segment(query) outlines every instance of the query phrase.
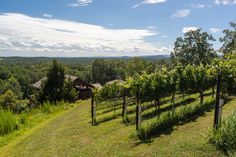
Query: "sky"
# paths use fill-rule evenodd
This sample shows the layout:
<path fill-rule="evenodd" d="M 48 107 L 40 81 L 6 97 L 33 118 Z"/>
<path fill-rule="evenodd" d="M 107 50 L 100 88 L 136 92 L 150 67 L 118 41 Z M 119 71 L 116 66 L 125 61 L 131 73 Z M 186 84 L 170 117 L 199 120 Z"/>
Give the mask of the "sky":
<path fill-rule="evenodd" d="M 70 57 L 118 56 L 168 55 L 172 52 L 176 38 L 191 30 L 195 30 L 199 28 L 213 35 L 216 40 L 213 44 L 215 49 L 218 49 L 221 45 L 218 39 L 223 35 L 222 31 L 229 28 L 229 22 L 236 22 L 236 0 L 0 0 L 0 56 L 27 56 Z"/>

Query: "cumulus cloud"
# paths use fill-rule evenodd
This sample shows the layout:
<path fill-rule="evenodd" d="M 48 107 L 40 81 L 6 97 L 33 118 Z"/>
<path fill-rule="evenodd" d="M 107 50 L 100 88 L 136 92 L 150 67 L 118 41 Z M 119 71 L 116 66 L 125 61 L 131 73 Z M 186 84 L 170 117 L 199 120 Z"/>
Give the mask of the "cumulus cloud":
<path fill-rule="evenodd" d="M 154 4 L 166 2 L 168 0 L 145 0 L 143 1 L 138 3 L 133 6 L 132 8 L 136 8 L 141 5 L 146 4 Z"/>
<path fill-rule="evenodd" d="M 209 29 L 211 33 L 219 33 L 221 30 L 222 29 L 216 28 L 211 28 Z"/>
<path fill-rule="evenodd" d="M 215 0 L 215 2 L 214 0 L 215 4 L 220 5 L 229 5 L 236 4 L 236 0 Z"/>
<path fill-rule="evenodd" d="M 196 31 L 198 28 L 199 30 L 199 28 L 191 26 L 189 27 L 184 27 L 182 30 L 183 33 L 186 33 L 192 31 Z"/>
<path fill-rule="evenodd" d="M 52 18 L 52 15 L 47 13 L 45 13 L 41 16 L 47 18 Z"/>
<path fill-rule="evenodd" d="M 95 25 L 81 23 L 77 22 L 54 19 L 35 18 L 21 14 L 5 13 L 7 14 L 0 14 L 0 44 L 1 50 L 5 50 L 13 52 L 24 53 L 28 52 L 30 55 L 37 54 L 48 54 L 48 56 L 56 55 L 61 56 L 121 56 L 125 55 L 132 56 L 155 54 L 167 54 L 172 50 L 167 47 L 158 47 L 151 43 L 145 41 L 145 37 L 153 36 L 158 34 L 147 29 L 110 29 Z"/>
<path fill-rule="evenodd" d="M 172 17 L 182 18 L 186 17 L 190 14 L 191 10 L 189 9 L 184 9 L 182 10 L 178 10 L 174 15 L 173 13 Z"/>
<path fill-rule="evenodd" d="M 74 3 L 67 4 L 69 5 L 67 6 L 74 7 L 79 7 L 86 6 L 93 2 L 92 0 L 78 0 Z"/>

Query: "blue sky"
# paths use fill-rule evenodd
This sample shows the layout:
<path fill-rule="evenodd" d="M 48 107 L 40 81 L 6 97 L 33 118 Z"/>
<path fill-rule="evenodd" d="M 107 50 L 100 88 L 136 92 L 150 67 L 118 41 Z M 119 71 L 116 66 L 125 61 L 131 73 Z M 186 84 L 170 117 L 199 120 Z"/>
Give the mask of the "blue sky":
<path fill-rule="evenodd" d="M 182 36 L 184 32 L 200 28 L 212 34 L 217 40 L 222 34 L 223 29 L 229 28 L 229 22 L 232 21 L 236 22 L 236 0 L 52 0 L 48 1 L 44 0 L 0 0 L 0 56 L 61 56 L 70 57 L 74 56 L 78 57 L 91 56 L 129 56 L 152 55 L 168 54 L 172 51 L 174 42 L 177 37 Z M 213 44 L 216 49 L 220 47 L 220 42 L 217 41 Z"/>

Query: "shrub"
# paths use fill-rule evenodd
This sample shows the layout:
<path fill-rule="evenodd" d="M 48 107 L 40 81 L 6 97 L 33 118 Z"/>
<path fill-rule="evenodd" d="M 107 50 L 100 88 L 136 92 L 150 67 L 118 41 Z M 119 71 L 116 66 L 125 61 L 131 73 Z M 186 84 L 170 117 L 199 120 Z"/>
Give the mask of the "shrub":
<path fill-rule="evenodd" d="M 216 147 L 224 152 L 224 153 L 229 154 L 230 154 L 236 151 L 236 110 L 234 113 L 227 118 L 223 120 L 221 125 L 219 129 L 215 130 L 215 129 L 211 132 L 210 139 L 210 143 L 211 143 L 216 146 Z"/>
<path fill-rule="evenodd" d="M 13 114 L 9 111 L 6 111 L 0 110 L 0 135 L 1 135 L 7 134 L 13 131 L 17 128 L 17 123 L 16 119 Z"/>

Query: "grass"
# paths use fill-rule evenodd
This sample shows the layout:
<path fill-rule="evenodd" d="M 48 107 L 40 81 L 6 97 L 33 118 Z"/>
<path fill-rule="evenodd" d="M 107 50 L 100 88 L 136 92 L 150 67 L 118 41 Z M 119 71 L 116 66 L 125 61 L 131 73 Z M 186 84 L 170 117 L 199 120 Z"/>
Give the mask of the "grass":
<path fill-rule="evenodd" d="M 4 135 L 12 132 L 17 129 L 17 123 L 16 119 L 12 113 L 13 112 L 8 111 L 0 110 L 0 135 Z"/>
<path fill-rule="evenodd" d="M 173 126 L 173 130 L 166 134 L 161 134 L 157 137 L 151 139 L 145 143 L 134 137 L 135 133 L 135 125 L 129 125 L 127 126 L 120 121 L 122 121 L 121 117 L 102 123 L 96 126 L 91 126 L 90 101 L 84 101 L 63 114 L 61 114 L 45 122 L 28 132 L 23 136 L 17 138 L 6 146 L 0 149 L 0 157 L 26 157 L 30 156 L 35 157 L 62 157 L 66 156 L 71 157 L 88 157 L 92 156 L 103 157 L 125 157 L 129 156 L 146 157 L 146 156 L 155 157 L 171 156 L 180 157 L 184 156 L 191 157 L 226 156 L 222 152 L 218 150 L 212 145 L 208 143 L 209 127 L 212 127 L 213 121 L 214 111 L 212 110 L 185 123 Z M 232 100 L 223 107 L 223 116 L 228 116 L 236 107 L 236 100 Z M 198 97 L 196 101 L 199 101 Z"/>
<path fill-rule="evenodd" d="M 209 141 L 214 145 L 218 148 L 217 149 L 221 150 L 226 154 L 228 155 L 236 152 L 236 112 L 235 110 L 232 114 L 223 120 L 221 125 L 219 129 L 215 130 L 215 128 L 210 135 L 211 136 Z"/>
<path fill-rule="evenodd" d="M 169 111 L 165 113 L 160 115 L 161 116 L 148 121 L 140 127 L 137 134 L 140 139 L 145 140 L 153 136 L 158 135 L 159 135 L 168 131 L 168 134 L 172 129 L 173 131 L 173 126 L 175 126 L 181 124 L 186 123 L 197 117 L 199 115 L 201 115 L 210 108 L 212 108 L 212 106 L 214 103 L 214 101 L 209 101 L 211 102 L 207 102 L 201 105 L 189 106 L 185 106 L 175 111 Z"/>
<path fill-rule="evenodd" d="M 69 108 L 73 107 L 73 104 L 63 103 L 65 102 L 60 102 L 55 105 L 53 105 L 48 102 L 46 103 L 45 103 L 39 107 L 28 111 L 25 111 L 20 114 L 13 115 L 11 112 L 6 111 L 0 111 L 0 117 L 2 113 L 3 112 L 5 113 L 4 117 L 8 119 L 9 123 L 9 128 L 6 134 L 0 136 L 0 148 L 8 144 L 9 142 L 14 141 L 14 139 L 25 134 L 33 128 L 52 117 L 53 117 L 62 112 L 69 109 Z"/>

